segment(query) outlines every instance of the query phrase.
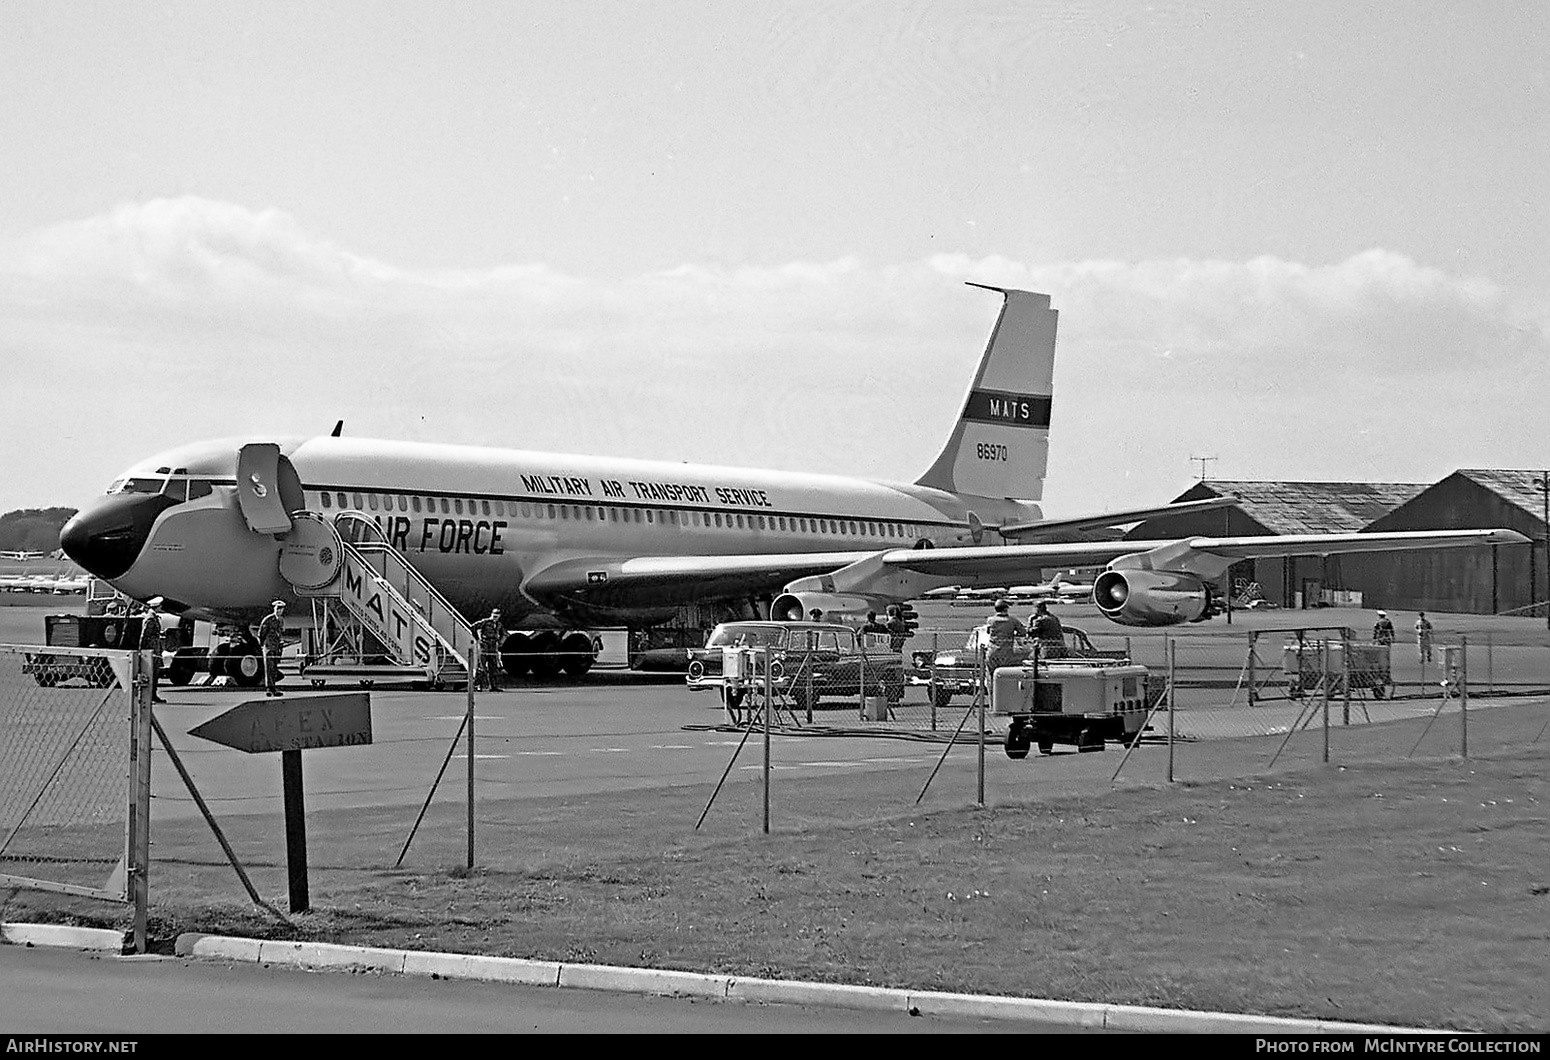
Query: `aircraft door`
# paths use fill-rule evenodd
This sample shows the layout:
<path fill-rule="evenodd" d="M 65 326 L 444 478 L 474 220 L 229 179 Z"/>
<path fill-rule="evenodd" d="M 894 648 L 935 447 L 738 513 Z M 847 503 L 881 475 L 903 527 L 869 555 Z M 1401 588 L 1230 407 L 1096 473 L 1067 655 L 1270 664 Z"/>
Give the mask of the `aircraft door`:
<path fill-rule="evenodd" d="M 305 508 L 305 501 L 298 474 L 289 460 L 274 443 L 249 443 L 239 450 L 237 464 L 237 484 L 240 508 L 250 529 L 257 533 L 280 535 L 289 532 L 293 526 L 290 513 Z"/>
<path fill-rule="evenodd" d="M 312 590 L 319 589 L 331 583 L 338 575 L 341 563 L 339 536 L 332 525 L 319 514 L 311 512 L 298 512 L 295 518 L 293 528 L 281 549 L 280 572 L 290 584 L 298 588 Z"/>

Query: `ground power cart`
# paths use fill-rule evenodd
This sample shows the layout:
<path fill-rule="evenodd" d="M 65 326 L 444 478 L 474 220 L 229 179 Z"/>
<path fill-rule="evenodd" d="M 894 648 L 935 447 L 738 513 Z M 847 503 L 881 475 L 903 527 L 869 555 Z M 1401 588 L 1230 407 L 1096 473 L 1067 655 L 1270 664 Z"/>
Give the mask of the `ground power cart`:
<path fill-rule="evenodd" d="M 1109 739 L 1129 745 L 1139 740 L 1148 712 L 1148 670 L 1141 664 L 1088 665 L 1055 661 L 1035 666 L 1000 667 L 994 671 L 992 679 L 991 712 L 1008 719 L 1004 750 L 1010 759 L 1023 759 L 1035 744 L 1042 754 L 1051 754 L 1055 744 L 1075 745 L 1081 752 L 1101 751 Z"/>

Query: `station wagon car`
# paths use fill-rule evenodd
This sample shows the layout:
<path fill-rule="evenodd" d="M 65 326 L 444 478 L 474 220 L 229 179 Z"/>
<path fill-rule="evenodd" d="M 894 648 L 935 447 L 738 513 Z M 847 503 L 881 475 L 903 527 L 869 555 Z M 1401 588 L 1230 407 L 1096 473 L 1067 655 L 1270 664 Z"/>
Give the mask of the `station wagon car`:
<path fill-rule="evenodd" d="M 729 710 L 738 710 L 746 694 L 761 695 L 765 682 L 761 651 L 746 656 L 748 672 L 728 675 L 723 664 L 729 649 L 768 649 L 770 683 L 775 694 L 789 697 L 798 709 L 807 709 L 825 698 L 855 701 L 861 696 L 864 682 L 867 695 L 885 695 L 891 704 L 902 699 L 905 680 L 901 654 L 891 649 L 888 634 L 860 634 L 850 627 L 833 623 L 753 621 L 724 623 L 714 628 L 704 647 L 690 650 L 687 685 L 691 691 L 718 691 Z"/>

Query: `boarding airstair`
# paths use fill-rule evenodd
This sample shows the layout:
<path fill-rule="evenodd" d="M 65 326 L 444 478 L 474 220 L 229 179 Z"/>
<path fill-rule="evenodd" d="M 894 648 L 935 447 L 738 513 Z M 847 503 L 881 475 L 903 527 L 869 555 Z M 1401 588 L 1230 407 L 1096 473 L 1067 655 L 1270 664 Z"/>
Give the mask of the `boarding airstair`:
<path fill-rule="evenodd" d="M 319 687 L 329 680 L 371 681 L 422 681 L 432 688 L 466 686 L 476 639 L 465 619 L 404 556 L 383 541 L 380 529 L 364 512 L 339 512 L 332 521 L 316 512 L 294 512 L 293 526 L 282 548 L 280 569 L 298 596 L 311 602 L 312 618 L 299 675 Z"/>

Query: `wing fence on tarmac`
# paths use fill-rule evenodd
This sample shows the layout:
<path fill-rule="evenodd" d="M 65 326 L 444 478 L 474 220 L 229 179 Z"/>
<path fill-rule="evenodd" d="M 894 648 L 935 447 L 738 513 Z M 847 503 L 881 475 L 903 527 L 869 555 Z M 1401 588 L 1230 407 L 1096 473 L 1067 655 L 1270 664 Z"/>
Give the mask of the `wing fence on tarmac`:
<path fill-rule="evenodd" d="M 125 687 L 131 671 L 129 652 L 71 648 L 67 656 L 47 649 L 0 646 L 0 886 L 30 886 L 123 900 L 129 895 L 121 866 L 126 855 L 131 784 L 130 771 L 132 695 Z"/>

